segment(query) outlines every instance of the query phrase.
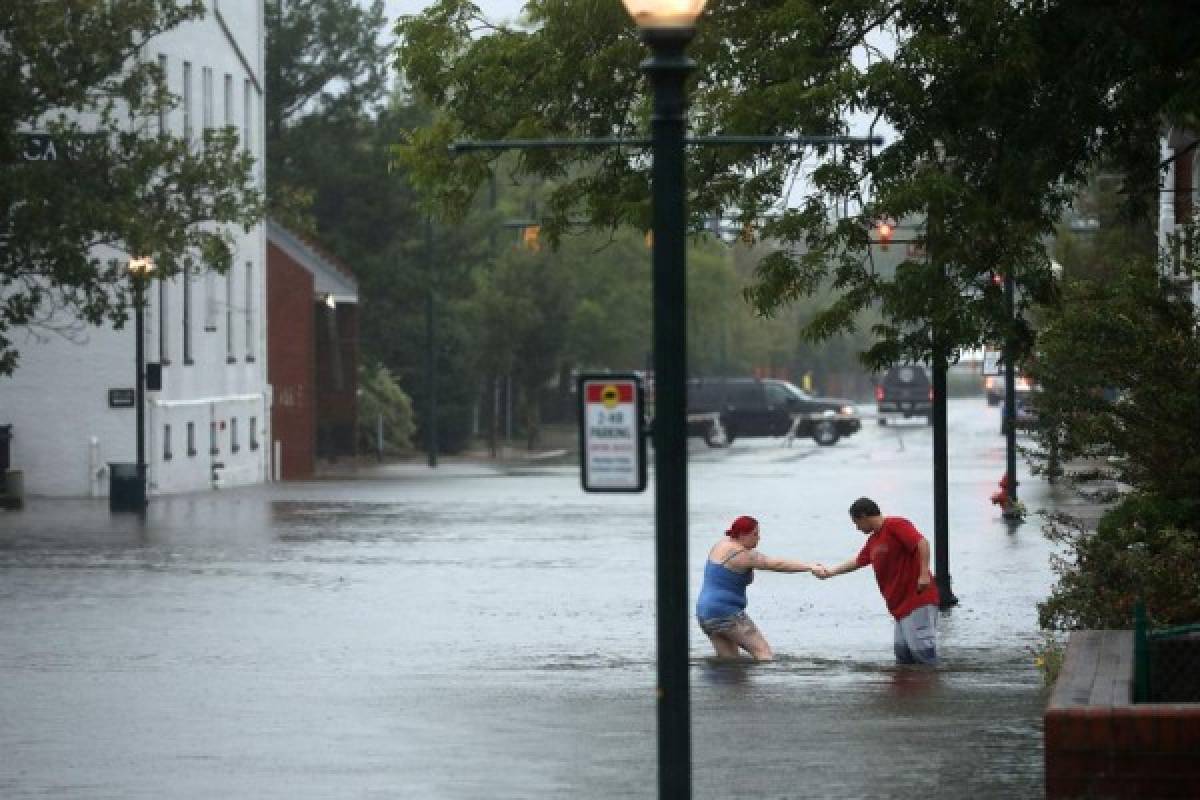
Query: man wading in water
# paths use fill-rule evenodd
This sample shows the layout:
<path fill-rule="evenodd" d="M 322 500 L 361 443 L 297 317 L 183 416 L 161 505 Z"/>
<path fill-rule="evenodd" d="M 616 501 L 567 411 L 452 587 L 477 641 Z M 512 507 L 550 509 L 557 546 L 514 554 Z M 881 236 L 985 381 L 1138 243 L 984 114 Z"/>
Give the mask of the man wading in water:
<path fill-rule="evenodd" d="M 924 536 L 905 518 L 892 516 L 884 517 L 876 503 L 863 496 L 854 502 L 849 509 L 851 520 L 857 529 L 869 537 L 856 557 L 833 567 L 815 564 L 811 572 L 822 580 L 869 566 L 873 567 L 880 592 L 895 620 L 894 647 L 897 663 L 937 665 L 936 619 L 940 598 L 930 570 L 930 546 Z"/>

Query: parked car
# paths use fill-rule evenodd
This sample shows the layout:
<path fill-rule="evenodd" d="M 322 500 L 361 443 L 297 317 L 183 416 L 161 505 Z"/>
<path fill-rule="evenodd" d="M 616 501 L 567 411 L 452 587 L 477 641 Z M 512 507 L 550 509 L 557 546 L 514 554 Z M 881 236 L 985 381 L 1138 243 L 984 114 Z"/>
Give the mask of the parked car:
<path fill-rule="evenodd" d="M 1036 390 L 1027 379 L 1019 378 L 1016 384 L 1014 426 L 1017 431 L 1029 431 L 1037 427 L 1038 419 L 1034 398 Z M 1002 400 L 1001 407 L 1001 423 L 1000 430 L 1001 434 L 1007 434 L 1007 426 L 1006 405 Z"/>
<path fill-rule="evenodd" d="M 688 383 L 689 434 L 705 437 L 700 420 L 705 413 L 717 412 L 724 436 L 715 441 L 706 436 L 711 446 L 732 443 L 736 438 L 773 436 L 812 437 L 819 445 L 829 446 L 861 429 L 861 420 L 853 403 L 847 399 L 814 397 L 785 380 L 717 377 L 692 379 Z"/>
<path fill-rule="evenodd" d="M 989 375 L 984 377 L 984 389 L 989 407 L 1001 405 L 1004 401 L 1007 382 L 1005 374 L 996 375 Z M 1031 382 L 1024 376 L 1018 374 L 1015 385 L 1017 391 L 1029 391 Z"/>
<path fill-rule="evenodd" d="M 880 425 L 886 425 L 889 419 L 924 417 L 928 425 L 932 423 L 932 408 L 933 404 L 932 383 L 928 369 L 922 365 L 909 364 L 892 367 L 886 371 L 876 386 L 876 394 L 878 421 Z"/>

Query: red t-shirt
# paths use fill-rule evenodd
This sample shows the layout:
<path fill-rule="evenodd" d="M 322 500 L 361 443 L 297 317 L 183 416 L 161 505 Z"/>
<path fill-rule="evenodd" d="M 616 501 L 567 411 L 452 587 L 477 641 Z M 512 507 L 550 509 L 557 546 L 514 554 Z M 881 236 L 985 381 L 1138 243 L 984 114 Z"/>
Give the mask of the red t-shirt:
<path fill-rule="evenodd" d="M 900 517 L 886 517 L 881 528 L 870 536 L 855 560 L 859 567 L 873 566 L 879 589 L 891 614 L 897 619 L 901 619 L 917 608 L 926 605 L 938 605 L 940 600 L 935 581 L 918 594 L 917 583 L 920 572 L 920 558 L 917 545 L 924 538 L 908 519 Z"/>

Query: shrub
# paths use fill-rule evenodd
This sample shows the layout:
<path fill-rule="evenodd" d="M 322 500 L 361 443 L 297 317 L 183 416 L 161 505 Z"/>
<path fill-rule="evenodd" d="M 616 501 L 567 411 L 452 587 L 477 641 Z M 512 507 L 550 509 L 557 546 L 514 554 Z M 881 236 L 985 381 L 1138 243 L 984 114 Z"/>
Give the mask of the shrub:
<path fill-rule="evenodd" d="M 1049 598 L 1038 606 L 1041 627 L 1054 630 L 1131 628 L 1134 602 L 1140 598 L 1145 602 L 1150 621 L 1157 626 L 1200 622 L 1200 535 L 1189 503 L 1145 493 L 1130 494 L 1100 520 L 1095 531 L 1088 531 L 1082 524 L 1065 516 L 1053 517 L 1045 530 L 1048 538 L 1065 546 L 1065 552 L 1052 560 L 1059 579 Z"/>
<path fill-rule="evenodd" d="M 381 365 L 360 367 L 358 406 L 358 449 L 360 453 L 377 452 L 379 448 L 378 436 L 379 420 L 383 421 L 383 449 L 385 454 L 394 454 L 411 448 L 411 438 L 414 431 L 414 418 L 411 400 L 395 380 L 388 369 Z"/>

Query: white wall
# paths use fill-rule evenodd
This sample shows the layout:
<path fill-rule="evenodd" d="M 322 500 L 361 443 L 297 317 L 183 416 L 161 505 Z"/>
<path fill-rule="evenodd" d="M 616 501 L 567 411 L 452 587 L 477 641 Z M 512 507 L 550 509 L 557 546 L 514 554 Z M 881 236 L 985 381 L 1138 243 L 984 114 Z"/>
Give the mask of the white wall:
<path fill-rule="evenodd" d="M 260 224 L 248 232 L 233 228 L 237 250 L 229 276 L 198 274 L 191 278 L 190 364 L 184 357 L 184 278 L 168 280 L 162 293 L 156 280 L 148 289 L 145 350 L 147 361 L 164 360 L 162 392 L 147 392 L 146 447 L 150 493 L 164 493 L 259 482 L 268 478 L 270 389 L 266 380 L 266 229 Z M 12 466 L 23 470 L 26 493 L 54 495 L 107 494 L 106 461 L 135 461 L 135 409 L 108 407 L 108 389 L 135 386 L 134 328 L 132 318 L 124 330 L 85 327 L 75 337 L 14 337 L 22 358 L 13 378 L 0 379 L 0 424 L 13 423 Z M 169 89 L 182 96 L 185 61 L 191 64 L 191 129 L 198 143 L 209 105 L 212 125 L 231 123 L 249 134 L 248 148 L 260 160 L 264 148 L 262 0 L 213 0 L 205 17 L 147 42 L 143 57 L 156 62 L 165 55 Z M 182 136 L 184 109 L 176 108 L 167 119 L 168 130 Z M 211 99 L 206 101 L 205 69 L 211 70 Z M 195 446 L 189 454 L 186 432 L 193 425 Z M 261 186 L 263 170 L 256 171 Z"/>

